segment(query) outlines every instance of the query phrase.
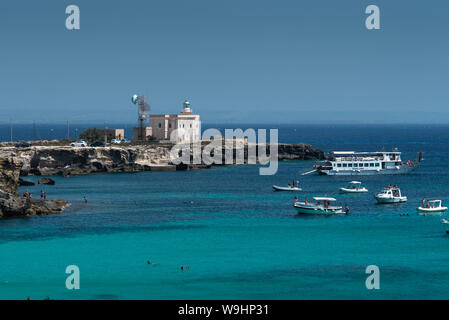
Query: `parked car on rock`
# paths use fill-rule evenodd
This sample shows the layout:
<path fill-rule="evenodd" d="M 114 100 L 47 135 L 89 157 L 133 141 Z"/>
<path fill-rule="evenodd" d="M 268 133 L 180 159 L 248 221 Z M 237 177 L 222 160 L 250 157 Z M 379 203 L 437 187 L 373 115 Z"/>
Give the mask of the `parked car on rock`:
<path fill-rule="evenodd" d="M 107 144 L 105 142 L 101 141 L 96 141 L 98 142 L 95 142 L 89 145 L 92 147 L 105 147 Z"/>
<path fill-rule="evenodd" d="M 31 143 L 22 141 L 22 142 L 17 143 L 15 146 L 17 148 L 22 148 L 31 147 L 32 144 Z"/>
<path fill-rule="evenodd" d="M 82 140 L 78 140 L 78 141 L 70 143 L 70 146 L 75 147 L 87 147 L 88 145 L 86 141 Z"/>

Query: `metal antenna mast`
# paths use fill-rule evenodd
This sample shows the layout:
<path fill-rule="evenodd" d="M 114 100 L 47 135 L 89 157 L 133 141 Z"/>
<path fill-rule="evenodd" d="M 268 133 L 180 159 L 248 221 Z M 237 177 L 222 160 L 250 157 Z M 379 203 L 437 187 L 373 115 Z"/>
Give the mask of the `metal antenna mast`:
<path fill-rule="evenodd" d="M 138 140 L 143 141 L 147 140 L 146 139 L 146 124 L 149 112 L 151 108 L 149 104 L 147 102 L 147 97 L 143 96 L 141 96 L 134 94 L 136 95 L 133 95 L 131 100 L 133 104 L 137 105 L 138 107 L 138 121 L 139 129 Z"/>

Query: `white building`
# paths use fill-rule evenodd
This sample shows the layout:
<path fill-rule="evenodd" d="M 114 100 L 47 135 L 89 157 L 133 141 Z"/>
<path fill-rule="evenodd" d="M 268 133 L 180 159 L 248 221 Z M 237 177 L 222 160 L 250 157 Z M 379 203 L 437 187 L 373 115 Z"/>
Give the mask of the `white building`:
<path fill-rule="evenodd" d="M 175 143 L 182 143 L 193 142 L 201 140 L 201 125 L 200 116 L 192 113 L 189 101 L 186 100 L 183 105 L 183 109 L 179 115 L 170 115 L 166 114 L 160 115 L 150 115 L 150 125 L 152 129 L 152 137 L 158 140 L 169 140 Z"/>

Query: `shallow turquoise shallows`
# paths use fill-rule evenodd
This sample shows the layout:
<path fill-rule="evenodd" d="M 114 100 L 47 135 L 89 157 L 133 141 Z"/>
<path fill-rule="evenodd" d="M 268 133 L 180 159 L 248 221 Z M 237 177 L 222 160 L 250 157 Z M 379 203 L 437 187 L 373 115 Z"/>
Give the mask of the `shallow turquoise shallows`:
<path fill-rule="evenodd" d="M 352 177 L 299 176 L 315 163 L 296 161 L 281 163 L 275 176 L 258 176 L 258 166 L 232 166 L 186 172 L 147 172 L 131 174 L 102 174 L 86 176 L 55 177 L 56 186 L 36 186 L 28 188 L 36 196 L 44 189 L 50 198 L 65 198 L 73 204 L 60 215 L 0 221 L 0 299 L 43 299 L 48 296 L 52 299 L 369 299 L 449 299 L 449 238 L 440 222 L 441 217 L 419 216 L 415 211 L 422 198 L 442 199 L 444 205 L 449 205 L 449 127 L 401 126 L 367 127 L 335 127 L 309 126 L 280 128 L 282 141 L 289 142 L 304 141 L 329 151 L 335 149 L 365 151 L 398 148 L 404 152 L 402 160 L 415 159 L 417 151 L 424 151 L 424 161 L 418 169 L 409 175 L 358 177 L 370 191 L 366 194 L 341 196 L 338 192 Z M 336 197 L 340 204 L 350 206 L 350 214 L 330 217 L 298 216 L 293 207 L 293 194 L 272 192 L 272 184 L 285 185 L 297 178 L 304 191 L 299 194 L 300 198 L 324 195 Z M 408 199 L 408 203 L 397 205 L 377 205 L 372 194 L 389 184 L 398 184 Z M 67 265 L 77 265 L 80 269 L 80 290 L 66 290 Z M 380 269 L 380 290 L 366 290 L 367 265 L 377 265 Z M 87 196 L 88 204 L 83 204 L 82 197 Z M 147 260 L 160 264 L 149 266 Z M 190 267 L 183 271 L 180 266 Z"/>

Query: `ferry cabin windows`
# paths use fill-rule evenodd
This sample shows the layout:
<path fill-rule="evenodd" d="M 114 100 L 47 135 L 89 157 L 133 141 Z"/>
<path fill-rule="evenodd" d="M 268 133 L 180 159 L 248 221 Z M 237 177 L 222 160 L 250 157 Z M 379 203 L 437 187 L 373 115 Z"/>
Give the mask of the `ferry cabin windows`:
<path fill-rule="evenodd" d="M 358 162 L 350 163 L 343 162 L 341 163 L 332 163 L 332 167 L 337 168 L 347 168 L 347 170 L 350 170 L 352 168 L 365 168 L 369 170 L 370 168 L 381 167 L 380 162 L 364 162 L 356 163 Z"/>

